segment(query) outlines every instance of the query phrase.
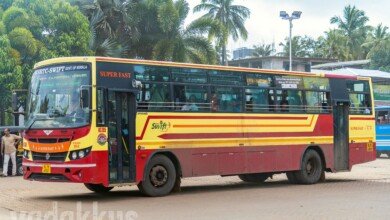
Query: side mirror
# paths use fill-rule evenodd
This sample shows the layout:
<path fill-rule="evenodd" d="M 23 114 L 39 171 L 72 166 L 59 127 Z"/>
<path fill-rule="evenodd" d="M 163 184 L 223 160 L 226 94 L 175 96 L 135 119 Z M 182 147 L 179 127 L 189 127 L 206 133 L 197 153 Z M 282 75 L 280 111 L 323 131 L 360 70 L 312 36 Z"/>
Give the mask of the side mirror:
<path fill-rule="evenodd" d="M 85 108 L 90 109 L 91 106 L 90 101 L 90 88 L 81 87 L 80 92 L 80 104 L 81 108 Z"/>

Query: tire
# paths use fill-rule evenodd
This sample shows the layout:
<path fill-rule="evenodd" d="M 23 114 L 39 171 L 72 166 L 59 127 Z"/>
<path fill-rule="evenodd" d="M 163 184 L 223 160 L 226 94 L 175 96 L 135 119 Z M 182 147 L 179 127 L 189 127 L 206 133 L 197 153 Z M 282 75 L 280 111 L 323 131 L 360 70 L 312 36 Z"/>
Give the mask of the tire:
<path fill-rule="evenodd" d="M 91 191 L 95 192 L 96 193 L 106 193 L 113 189 L 113 187 L 105 187 L 104 185 L 100 184 L 90 184 L 84 183 L 85 187 Z"/>
<path fill-rule="evenodd" d="M 24 173 L 22 165 L 22 159 L 17 159 L 17 175 L 19 176 L 23 176 Z"/>
<path fill-rule="evenodd" d="M 163 155 L 157 155 L 152 157 L 147 166 L 145 170 L 144 180 L 137 185 L 140 191 L 144 194 L 151 197 L 156 197 L 168 195 L 171 192 L 175 185 L 176 177 L 177 173 L 174 165 L 172 161 L 167 157 Z"/>
<path fill-rule="evenodd" d="M 297 180 L 295 176 L 295 172 L 286 172 L 286 174 L 288 181 L 292 184 L 296 184 L 297 182 Z"/>
<path fill-rule="evenodd" d="M 309 149 L 305 152 L 301 165 L 301 169 L 298 171 L 296 171 L 292 174 L 294 175 L 297 182 L 297 183 L 302 184 L 313 184 L 318 182 L 321 178 L 321 176 L 324 171 L 323 164 L 320 155 L 314 150 Z"/>
<path fill-rule="evenodd" d="M 256 173 L 254 174 L 241 174 L 237 176 L 241 179 L 241 180 L 245 182 L 256 183 L 262 183 L 266 181 L 271 175 L 266 173 Z"/>

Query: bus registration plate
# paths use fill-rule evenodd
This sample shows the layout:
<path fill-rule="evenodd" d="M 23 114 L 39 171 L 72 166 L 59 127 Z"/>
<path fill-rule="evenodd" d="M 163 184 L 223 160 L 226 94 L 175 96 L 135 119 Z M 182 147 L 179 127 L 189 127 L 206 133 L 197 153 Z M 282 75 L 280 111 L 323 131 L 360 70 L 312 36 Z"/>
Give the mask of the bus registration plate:
<path fill-rule="evenodd" d="M 42 169 L 42 173 L 51 173 L 51 165 L 49 164 L 43 164 Z"/>

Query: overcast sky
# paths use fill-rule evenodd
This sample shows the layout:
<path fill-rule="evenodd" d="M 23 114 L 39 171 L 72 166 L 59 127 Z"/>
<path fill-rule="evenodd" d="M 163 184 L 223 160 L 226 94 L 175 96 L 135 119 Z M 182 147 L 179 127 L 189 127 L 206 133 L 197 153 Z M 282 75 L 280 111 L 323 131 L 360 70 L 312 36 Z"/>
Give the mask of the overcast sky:
<path fill-rule="evenodd" d="M 343 8 L 349 4 L 355 5 L 359 9 L 365 11 L 370 20 L 368 24 L 374 26 L 380 23 L 390 27 L 390 0 L 235 0 L 235 4 L 246 6 L 251 10 L 251 17 L 246 23 L 246 27 L 249 33 L 247 41 L 240 40 L 236 42 L 230 41 L 228 48 L 230 51 L 240 47 L 252 47 L 254 44 L 275 42 L 276 47 L 288 34 L 288 21 L 279 18 L 279 11 L 284 10 L 290 14 L 295 10 L 302 11 L 301 19 L 293 21 L 294 26 L 293 31 L 293 35 L 308 35 L 315 38 L 322 35 L 326 31 L 337 26 L 329 24 L 330 18 L 335 15 L 342 16 Z M 193 14 L 192 9 L 195 5 L 199 4 L 202 0 L 187 0 L 191 8 L 191 12 L 186 22 L 187 24 L 201 15 L 202 13 Z"/>

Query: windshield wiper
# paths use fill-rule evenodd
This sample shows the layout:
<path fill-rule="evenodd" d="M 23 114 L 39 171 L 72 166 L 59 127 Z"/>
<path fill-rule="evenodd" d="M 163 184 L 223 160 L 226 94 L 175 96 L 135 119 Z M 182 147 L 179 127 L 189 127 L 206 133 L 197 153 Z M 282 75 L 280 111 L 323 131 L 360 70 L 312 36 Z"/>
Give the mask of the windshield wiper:
<path fill-rule="evenodd" d="M 30 124 L 25 130 L 25 132 L 29 131 L 33 125 L 36 121 L 42 121 L 55 120 L 52 118 L 33 118 L 31 123 Z"/>

